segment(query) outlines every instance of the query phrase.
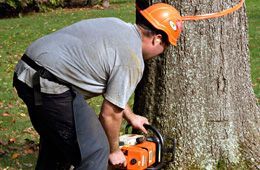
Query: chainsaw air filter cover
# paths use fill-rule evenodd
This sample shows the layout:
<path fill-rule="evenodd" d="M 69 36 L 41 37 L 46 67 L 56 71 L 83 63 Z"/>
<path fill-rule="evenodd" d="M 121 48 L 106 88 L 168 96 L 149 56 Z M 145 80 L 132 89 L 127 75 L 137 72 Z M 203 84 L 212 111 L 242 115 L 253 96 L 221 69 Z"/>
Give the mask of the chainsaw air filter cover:
<path fill-rule="evenodd" d="M 121 151 L 125 154 L 127 163 L 127 170 L 143 170 L 155 163 L 156 159 L 156 144 L 153 142 L 145 141 L 141 143 L 134 145 L 128 145 L 122 146 Z"/>

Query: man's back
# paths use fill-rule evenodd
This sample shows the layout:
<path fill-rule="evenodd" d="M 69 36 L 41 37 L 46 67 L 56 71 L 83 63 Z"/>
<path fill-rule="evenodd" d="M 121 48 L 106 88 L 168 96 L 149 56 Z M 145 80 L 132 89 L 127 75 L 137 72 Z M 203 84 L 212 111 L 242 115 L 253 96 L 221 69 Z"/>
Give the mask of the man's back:
<path fill-rule="evenodd" d="M 75 86 L 80 90 L 84 92 L 87 98 L 92 97 L 99 94 L 103 94 L 115 102 L 122 100 L 122 102 L 116 104 L 123 107 L 129 98 L 134 89 L 134 88 L 141 78 L 144 66 L 143 61 L 141 47 L 141 38 L 139 33 L 134 25 L 126 23 L 116 18 L 101 18 L 97 19 L 84 20 L 41 38 L 32 43 L 28 48 L 25 53 L 37 63 L 44 67 L 58 77 L 70 83 Z"/>

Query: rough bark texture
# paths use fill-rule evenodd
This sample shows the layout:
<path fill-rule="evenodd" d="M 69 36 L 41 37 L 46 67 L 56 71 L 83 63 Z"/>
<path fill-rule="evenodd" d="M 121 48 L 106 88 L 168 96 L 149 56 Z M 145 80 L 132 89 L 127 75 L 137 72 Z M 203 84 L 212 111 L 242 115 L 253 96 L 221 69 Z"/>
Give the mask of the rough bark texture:
<path fill-rule="evenodd" d="M 177 140 L 176 161 L 167 163 L 165 169 L 214 169 L 218 168 L 239 169 L 260 169 L 260 137 L 259 133 L 260 125 L 260 114 L 253 91 L 250 76 L 250 71 L 247 28 L 247 18 L 244 6 L 243 8 L 227 16 L 219 18 L 200 21 L 188 21 L 184 23 L 184 30 L 178 43 L 178 47 L 172 47 L 162 56 L 154 60 L 147 62 L 144 76 L 136 91 L 134 109 L 135 113 L 147 116 L 152 124 L 159 128 L 164 137 L 175 137 Z M 231 7 L 239 2 L 228 0 L 223 1 L 215 0 L 211 1 L 199 0 L 176 0 L 167 2 L 176 7 L 181 13 L 181 15 L 196 15 L 219 11 Z M 166 158 L 170 159 L 171 155 L 166 153 Z"/>

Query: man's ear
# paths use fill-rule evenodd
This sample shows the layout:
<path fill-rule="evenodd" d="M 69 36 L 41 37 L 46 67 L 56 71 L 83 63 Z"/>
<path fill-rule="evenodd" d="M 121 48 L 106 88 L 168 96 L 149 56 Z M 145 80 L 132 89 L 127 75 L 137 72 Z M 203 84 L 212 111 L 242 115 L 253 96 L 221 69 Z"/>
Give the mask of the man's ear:
<path fill-rule="evenodd" d="M 157 39 L 159 38 L 155 39 L 155 40 L 157 43 L 161 43 L 161 39 Z"/>
<path fill-rule="evenodd" d="M 160 45 L 162 42 L 162 35 L 160 34 L 158 34 L 154 36 L 153 44 L 156 45 Z"/>

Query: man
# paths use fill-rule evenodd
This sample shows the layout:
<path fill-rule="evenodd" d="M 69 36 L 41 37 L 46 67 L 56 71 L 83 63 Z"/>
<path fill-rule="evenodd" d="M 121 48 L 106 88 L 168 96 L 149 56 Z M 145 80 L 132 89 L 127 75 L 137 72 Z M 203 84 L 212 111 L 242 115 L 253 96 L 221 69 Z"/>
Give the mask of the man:
<path fill-rule="evenodd" d="M 144 68 L 144 61 L 160 54 L 166 49 L 169 43 L 176 45 L 180 30 L 176 23 L 180 21 L 180 16 L 172 6 L 160 3 L 139 12 L 136 25 L 126 23 L 119 19 L 113 18 L 104 18 L 84 20 L 45 36 L 32 43 L 26 50 L 24 55 L 15 68 L 14 85 L 19 95 L 27 106 L 32 124 L 40 136 L 40 143 L 39 154 L 36 169 L 50 170 L 55 169 L 68 169 L 72 164 L 76 169 L 93 170 L 107 170 L 108 162 L 114 166 L 125 166 L 125 157 L 119 148 L 118 139 L 122 118 L 126 119 L 133 127 L 141 130 L 146 133 L 143 124 L 148 124 L 148 120 L 144 117 L 134 114 L 127 103 L 142 76 Z M 101 94 L 105 98 L 98 118 L 84 100 Z"/>

